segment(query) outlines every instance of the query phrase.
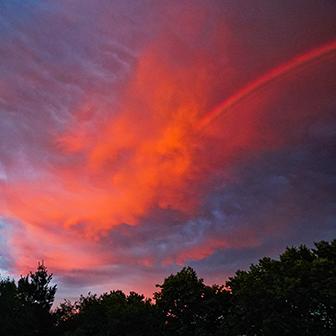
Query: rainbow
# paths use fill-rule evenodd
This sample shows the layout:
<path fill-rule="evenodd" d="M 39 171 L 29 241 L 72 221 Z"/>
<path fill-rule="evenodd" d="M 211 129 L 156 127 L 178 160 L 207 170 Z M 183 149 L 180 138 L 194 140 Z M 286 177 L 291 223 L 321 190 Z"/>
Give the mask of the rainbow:
<path fill-rule="evenodd" d="M 204 115 L 195 126 L 196 131 L 200 132 L 216 119 L 246 98 L 266 85 L 275 80 L 311 62 L 319 59 L 335 52 L 336 50 L 336 40 L 332 41 L 293 58 L 287 62 L 273 68 L 254 81 L 250 82 L 228 98 L 219 103 L 214 109 Z"/>

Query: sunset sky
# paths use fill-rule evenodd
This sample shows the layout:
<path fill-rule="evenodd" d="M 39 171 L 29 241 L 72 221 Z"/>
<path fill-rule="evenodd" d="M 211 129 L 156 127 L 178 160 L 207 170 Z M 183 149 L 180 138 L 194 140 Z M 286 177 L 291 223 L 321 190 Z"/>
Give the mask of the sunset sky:
<path fill-rule="evenodd" d="M 0 274 L 17 277 L 35 268 L 38 260 L 44 260 L 59 285 L 58 298 L 75 297 L 82 293 L 107 291 L 111 289 L 134 290 L 150 296 L 164 277 L 186 265 L 192 266 L 207 283 L 222 283 L 239 268 L 244 269 L 265 255 L 277 256 L 286 246 L 336 238 L 336 2 L 331 0 L 312 1 L 308 0 L 243 0 L 176 0 L 128 1 L 95 0 L 0 0 Z"/>

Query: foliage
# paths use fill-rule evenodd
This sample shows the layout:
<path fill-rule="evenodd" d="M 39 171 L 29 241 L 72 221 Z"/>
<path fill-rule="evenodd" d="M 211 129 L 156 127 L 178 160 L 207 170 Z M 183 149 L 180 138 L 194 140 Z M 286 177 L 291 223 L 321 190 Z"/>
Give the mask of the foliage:
<path fill-rule="evenodd" d="M 228 298 L 229 294 L 225 291 L 223 287 L 217 286 L 209 287 L 204 284 L 203 279 L 199 279 L 195 271 L 189 267 L 185 267 L 175 275 L 171 275 L 165 279 L 163 285 L 157 285 L 162 291 L 153 294 L 158 308 L 161 313 L 165 330 L 168 335 L 203 335 L 207 334 L 219 324 L 224 312 L 223 308 L 228 307 Z"/>
<path fill-rule="evenodd" d="M 53 326 L 53 318 L 50 310 L 53 303 L 57 285 L 49 286 L 52 279 L 52 274 L 48 274 L 47 268 L 40 262 L 35 273 L 30 272 L 28 275 L 19 279 L 18 284 L 8 278 L 0 281 L 0 334 L 13 336 L 18 335 L 22 336 L 37 335 L 49 335 Z"/>
<path fill-rule="evenodd" d="M 304 246 L 287 248 L 277 261 L 266 256 L 246 271 L 238 271 L 227 282 L 225 287 L 217 285 L 207 286 L 191 267 L 184 267 L 180 272 L 170 275 L 159 285 L 153 301 L 132 291 L 128 296 L 118 289 L 98 296 L 90 293 L 86 296 L 81 296 L 77 302 L 72 303 L 66 300 L 55 309 L 51 310 L 57 287 L 51 285 L 52 277 L 43 263 L 39 264 L 36 271 L 20 278 L 17 283 L 9 278 L 0 279 L 0 335 L 38 336 L 42 335 L 67 336 L 152 336 L 190 335 L 197 336 L 280 335 L 316 335 L 327 336 L 336 334 L 336 240 L 330 242 L 320 241 L 312 250 Z"/>
<path fill-rule="evenodd" d="M 311 250 L 302 245 L 298 248 L 289 248 L 280 256 L 280 260 L 275 260 L 268 258 L 261 259 L 257 265 L 252 265 L 248 271 L 239 271 L 226 283 L 231 290 L 233 302 L 233 308 L 231 316 L 232 325 L 231 334 L 236 335 L 244 334 L 253 335 L 334 335 L 336 328 L 336 239 L 330 243 L 322 242 L 315 244 L 315 249 Z"/>
<path fill-rule="evenodd" d="M 21 300 L 25 302 L 30 305 L 33 305 L 40 308 L 43 311 L 49 311 L 53 303 L 56 291 L 57 285 L 49 286 L 52 279 L 52 274 L 48 274 L 47 268 L 45 267 L 43 263 L 39 263 L 37 269 L 35 273 L 30 272 L 27 276 L 20 278 L 18 282 L 18 292 Z"/>
<path fill-rule="evenodd" d="M 109 336 L 118 335 L 122 336 L 149 335 L 159 335 L 159 330 L 160 326 L 155 312 L 155 308 L 149 299 L 145 299 L 143 295 L 131 292 L 127 297 L 122 291 L 118 290 L 105 293 L 100 296 L 89 294 L 85 297 L 81 296 L 78 302 L 72 304 L 66 301 L 56 312 L 58 319 L 58 328 L 62 331 L 64 335 L 103 335 Z"/>

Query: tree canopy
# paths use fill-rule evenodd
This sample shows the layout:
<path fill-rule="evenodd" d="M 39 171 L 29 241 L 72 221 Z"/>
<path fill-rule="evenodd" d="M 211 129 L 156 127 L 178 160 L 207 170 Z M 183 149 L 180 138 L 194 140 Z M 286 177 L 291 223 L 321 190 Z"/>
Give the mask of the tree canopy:
<path fill-rule="evenodd" d="M 67 300 L 52 309 L 57 287 L 52 284 L 52 276 L 43 263 L 39 263 L 36 271 L 21 277 L 18 281 L 8 278 L 0 278 L 0 334 L 12 336 L 48 335 L 71 336 L 93 335 L 102 336 L 151 336 L 192 335 L 196 336 L 281 335 L 316 335 L 329 336 L 336 334 L 336 240 L 329 242 L 323 241 L 316 243 L 314 248 L 310 249 L 304 245 L 288 248 L 276 259 L 265 257 L 245 271 L 238 270 L 224 285 L 207 286 L 191 267 L 185 267 L 180 271 L 167 277 L 162 284 L 157 285 L 158 290 L 153 296 L 153 300 L 145 298 L 142 294 L 132 292 L 127 295 L 118 289 L 99 295 L 89 293 L 73 303 Z"/>
<path fill-rule="evenodd" d="M 53 315 L 51 311 L 51 307 L 53 303 L 57 287 L 56 285 L 51 285 L 52 275 L 48 273 L 46 266 L 42 263 L 39 263 L 36 271 L 29 274 L 19 279 L 17 285 L 14 280 L 7 278 L 0 280 L 0 335 L 28 335 L 47 335 L 53 327 Z"/>

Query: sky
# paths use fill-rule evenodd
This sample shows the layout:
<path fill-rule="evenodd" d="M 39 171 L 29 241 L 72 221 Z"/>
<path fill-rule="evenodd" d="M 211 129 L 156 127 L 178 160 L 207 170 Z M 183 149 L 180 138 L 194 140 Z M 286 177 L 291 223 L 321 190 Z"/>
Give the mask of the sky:
<path fill-rule="evenodd" d="M 265 255 L 276 257 L 285 247 L 304 243 L 311 247 L 314 241 L 335 239 L 336 228 L 336 1 L 284 0 L 280 1 L 204 0 L 115 1 L 105 0 L 0 0 L 0 274 L 16 277 L 36 268 L 37 262 L 43 259 L 58 284 L 58 298 L 74 298 L 89 291 L 99 293 L 113 289 L 132 290 L 151 296 L 165 277 L 189 264 L 208 283 L 222 283 L 238 269 L 244 269 Z"/>

